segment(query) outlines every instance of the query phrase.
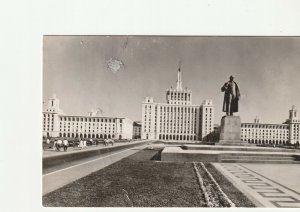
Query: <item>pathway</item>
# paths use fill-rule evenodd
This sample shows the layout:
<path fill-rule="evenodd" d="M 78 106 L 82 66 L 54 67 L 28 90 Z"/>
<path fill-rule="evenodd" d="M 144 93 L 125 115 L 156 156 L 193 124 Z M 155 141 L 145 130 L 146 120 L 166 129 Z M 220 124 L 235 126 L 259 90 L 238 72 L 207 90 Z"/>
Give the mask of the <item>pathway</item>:
<path fill-rule="evenodd" d="M 213 165 L 252 201 L 257 207 L 300 207 L 300 166 L 296 164 L 248 164 L 226 163 L 214 163 Z"/>

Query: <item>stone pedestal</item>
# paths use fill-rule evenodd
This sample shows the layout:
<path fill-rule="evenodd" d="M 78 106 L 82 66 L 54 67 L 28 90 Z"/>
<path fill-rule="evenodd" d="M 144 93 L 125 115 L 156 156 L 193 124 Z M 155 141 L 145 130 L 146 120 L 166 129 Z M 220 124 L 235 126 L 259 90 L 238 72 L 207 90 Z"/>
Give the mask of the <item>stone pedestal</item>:
<path fill-rule="evenodd" d="M 239 146 L 243 145 L 247 145 L 247 142 L 242 142 L 241 139 L 241 124 L 240 117 L 238 116 L 223 116 L 221 120 L 220 135 L 219 141 L 218 145 L 226 145 L 233 146 L 237 145 Z"/>

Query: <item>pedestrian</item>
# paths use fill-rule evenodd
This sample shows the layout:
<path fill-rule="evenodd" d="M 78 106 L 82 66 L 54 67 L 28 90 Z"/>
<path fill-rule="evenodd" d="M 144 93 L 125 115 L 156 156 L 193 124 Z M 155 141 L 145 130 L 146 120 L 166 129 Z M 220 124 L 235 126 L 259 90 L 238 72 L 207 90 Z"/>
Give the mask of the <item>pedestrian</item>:
<path fill-rule="evenodd" d="M 53 145 L 52 149 L 55 150 L 56 149 L 56 145 L 57 141 L 55 139 Z"/>
<path fill-rule="evenodd" d="M 49 138 L 47 138 L 46 142 L 49 146 L 50 142 Z"/>
<path fill-rule="evenodd" d="M 62 146 L 62 140 L 59 139 L 56 143 L 56 150 L 59 151 L 60 151 L 60 147 Z"/>
<path fill-rule="evenodd" d="M 81 149 L 83 148 L 83 140 L 80 140 L 79 143 L 78 147 Z"/>
<path fill-rule="evenodd" d="M 68 142 L 66 138 L 64 141 L 63 139 L 63 145 L 64 151 L 67 151 L 68 146 Z"/>

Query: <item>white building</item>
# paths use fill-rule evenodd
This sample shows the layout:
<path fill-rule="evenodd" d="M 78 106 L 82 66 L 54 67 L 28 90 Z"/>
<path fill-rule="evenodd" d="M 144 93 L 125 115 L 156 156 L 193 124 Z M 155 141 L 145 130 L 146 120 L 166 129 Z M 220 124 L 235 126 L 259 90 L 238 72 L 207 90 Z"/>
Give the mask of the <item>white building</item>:
<path fill-rule="evenodd" d="M 142 104 L 142 124 L 141 135 L 142 139 L 178 140 L 179 141 L 197 141 L 205 139 L 205 136 L 213 131 L 214 115 L 214 107 L 211 100 L 205 100 L 201 106 L 192 104 L 192 90 L 182 88 L 181 72 L 180 68 L 178 69 L 177 84 L 175 89 L 171 88 L 166 91 L 166 103 L 155 103 L 152 97 L 146 97 L 144 102 Z"/>
<path fill-rule="evenodd" d="M 241 123 L 241 140 L 249 143 L 262 144 L 285 144 L 289 143 L 293 144 L 299 142 L 300 144 L 299 135 L 299 131 L 300 121 L 298 116 L 298 112 L 295 108 L 294 105 L 289 112 L 289 119 L 287 119 L 285 123 L 281 124 L 264 124 L 260 123 L 259 119 L 255 117 L 254 123 Z"/>
<path fill-rule="evenodd" d="M 106 117 L 94 116 L 90 112 L 88 116 L 74 116 L 64 115 L 59 108 L 59 98 L 58 100 L 55 95 L 51 98 L 49 98 L 48 104 L 48 108 L 43 113 L 43 136 L 48 137 L 57 137 L 80 138 L 102 138 L 131 139 L 133 135 L 133 122 L 129 119 L 125 118 L 111 117 Z"/>
<path fill-rule="evenodd" d="M 289 110 L 289 119 L 287 119 L 285 123 L 289 125 L 289 131 L 290 143 L 294 144 L 295 143 L 300 143 L 300 135 L 299 130 L 300 126 L 300 122 L 298 110 L 297 111 L 294 105 L 293 105 L 291 110 Z"/>
<path fill-rule="evenodd" d="M 206 136 L 210 134 L 210 133 L 214 131 L 214 108 L 213 104 L 211 100 L 204 100 L 200 108 L 200 122 L 201 120 L 200 127 L 200 138 L 205 141 L 206 140 Z"/>

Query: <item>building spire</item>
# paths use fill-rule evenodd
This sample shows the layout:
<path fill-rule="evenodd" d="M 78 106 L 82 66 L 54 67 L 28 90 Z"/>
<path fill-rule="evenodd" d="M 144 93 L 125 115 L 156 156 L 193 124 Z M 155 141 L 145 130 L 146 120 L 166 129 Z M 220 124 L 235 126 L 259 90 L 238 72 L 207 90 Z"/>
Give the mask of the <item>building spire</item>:
<path fill-rule="evenodd" d="M 178 90 L 182 90 L 182 85 L 181 72 L 181 68 L 180 70 L 181 66 L 181 61 L 179 61 L 178 68 L 178 74 L 177 85 L 176 89 Z"/>

